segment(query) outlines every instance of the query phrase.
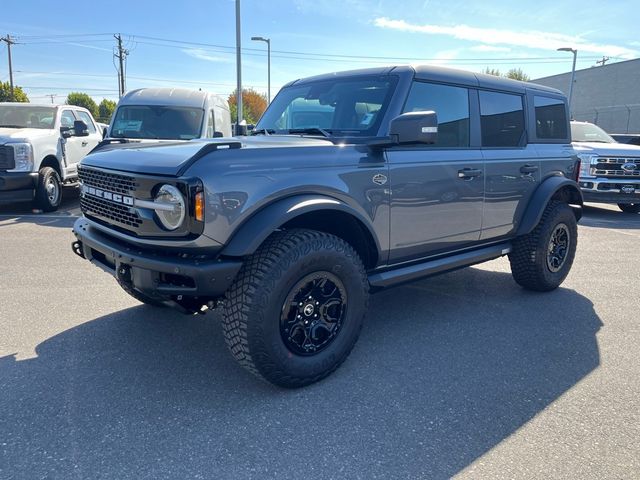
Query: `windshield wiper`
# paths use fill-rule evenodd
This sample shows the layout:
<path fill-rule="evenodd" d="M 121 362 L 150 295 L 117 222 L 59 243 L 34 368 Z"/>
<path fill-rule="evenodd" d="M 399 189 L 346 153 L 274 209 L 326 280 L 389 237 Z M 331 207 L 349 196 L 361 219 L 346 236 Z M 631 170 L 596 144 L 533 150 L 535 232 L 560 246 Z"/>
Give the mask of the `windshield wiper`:
<path fill-rule="evenodd" d="M 255 129 L 251 131 L 250 135 L 259 135 L 261 134 L 266 135 L 270 135 L 275 133 L 275 130 L 271 129 L 267 129 L 266 128 L 262 129 Z"/>
<path fill-rule="evenodd" d="M 325 137 L 331 137 L 331 131 L 327 130 L 317 127 L 312 127 L 308 128 L 289 129 L 288 134 L 315 134 L 319 133 Z"/>

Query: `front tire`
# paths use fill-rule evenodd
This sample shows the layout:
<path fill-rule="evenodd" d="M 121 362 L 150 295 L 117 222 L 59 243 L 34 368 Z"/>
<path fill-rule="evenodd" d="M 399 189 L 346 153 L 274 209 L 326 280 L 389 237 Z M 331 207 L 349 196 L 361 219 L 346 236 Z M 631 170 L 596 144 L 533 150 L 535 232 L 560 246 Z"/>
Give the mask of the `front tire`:
<path fill-rule="evenodd" d="M 35 193 L 35 206 L 45 212 L 51 212 L 57 210 L 62 200 L 62 183 L 59 175 L 57 171 L 50 167 L 43 167 L 39 172 L 38 180 Z"/>
<path fill-rule="evenodd" d="M 618 204 L 618 206 L 623 212 L 632 214 L 636 214 L 640 212 L 640 204 Z"/>
<path fill-rule="evenodd" d="M 577 221 L 570 206 L 565 203 L 555 201 L 551 201 L 546 207 L 539 223 L 532 232 L 516 239 L 508 256 L 515 281 L 524 288 L 536 291 L 549 291 L 558 287 L 564 280 L 570 271 L 575 255 L 577 244 Z"/>
<path fill-rule="evenodd" d="M 351 246 L 342 239 L 326 233 L 308 230 L 275 231 L 255 253 L 247 258 L 235 281 L 227 292 L 222 325 L 227 344 L 233 356 L 246 369 L 269 382 L 282 387 L 297 388 L 319 381 L 335 371 L 349 355 L 359 336 L 368 304 L 368 281 L 362 262 Z"/>

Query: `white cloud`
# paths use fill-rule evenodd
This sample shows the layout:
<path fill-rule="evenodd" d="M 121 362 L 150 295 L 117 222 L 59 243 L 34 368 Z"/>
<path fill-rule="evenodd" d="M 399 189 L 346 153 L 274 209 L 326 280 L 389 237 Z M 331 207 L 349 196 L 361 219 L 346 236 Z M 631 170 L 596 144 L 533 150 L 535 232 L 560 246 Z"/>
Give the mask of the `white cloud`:
<path fill-rule="evenodd" d="M 219 63 L 235 63 L 235 57 L 227 56 L 216 56 L 209 53 L 206 50 L 198 48 L 190 48 L 188 49 L 181 49 L 184 53 L 192 57 L 202 60 Z"/>
<path fill-rule="evenodd" d="M 517 31 L 498 29 L 471 27 L 463 24 L 450 26 L 425 24 L 421 25 L 409 23 L 403 20 L 395 20 L 384 17 L 374 19 L 374 24 L 379 27 L 407 32 L 449 36 L 461 40 L 480 42 L 491 45 L 507 45 L 515 47 L 521 47 L 548 50 L 555 50 L 560 47 L 572 47 L 580 51 L 626 58 L 636 58 L 640 52 L 628 48 L 614 45 L 590 43 L 580 37 L 551 32 L 533 31 Z"/>
<path fill-rule="evenodd" d="M 506 47 L 502 47 L 483 44 L 479 44 L 481 45 L 476 45 L 471 47 L 470 50 L 478 52 L 510 52 L 512 48 Z"/>

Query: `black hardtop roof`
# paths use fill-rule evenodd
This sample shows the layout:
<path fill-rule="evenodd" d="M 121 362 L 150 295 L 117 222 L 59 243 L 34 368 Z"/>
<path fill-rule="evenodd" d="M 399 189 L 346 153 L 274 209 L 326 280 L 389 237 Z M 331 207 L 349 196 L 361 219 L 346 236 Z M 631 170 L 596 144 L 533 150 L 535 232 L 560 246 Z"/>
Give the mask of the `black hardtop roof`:
<path fill-rule="evenodd" d="M 377 67 L 337 72 L 299 79 L 288 83 L 284 87 L 312 82 L 355 76 L 396 74 L 401 75 L 411 75 L 417 79 L 422 80 L 470 86 L 496 90 L 524 93 L 526 89 L 549 94 L 565 96 L 560 90 L 533 83 L 520 81 L 491 75 L 437 66 L 425 65 L 399 65 L 393 66 Z"/>

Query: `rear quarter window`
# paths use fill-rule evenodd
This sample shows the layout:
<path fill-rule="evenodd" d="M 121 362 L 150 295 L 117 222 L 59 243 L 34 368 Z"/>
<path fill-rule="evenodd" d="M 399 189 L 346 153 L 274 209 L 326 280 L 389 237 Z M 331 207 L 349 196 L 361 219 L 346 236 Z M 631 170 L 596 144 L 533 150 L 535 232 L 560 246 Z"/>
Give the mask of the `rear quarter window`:
<path fill-rule="evenodd" d="M 535 117 L 536 127 L 536 135 L 538 139 L 561 140 L 568 138 L 567 121 L 566 111 L 564 101 L 560 99 L 542 96 L 534 96 Z"/>

